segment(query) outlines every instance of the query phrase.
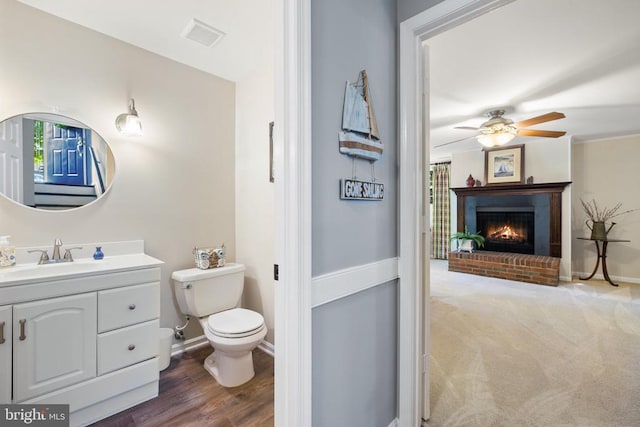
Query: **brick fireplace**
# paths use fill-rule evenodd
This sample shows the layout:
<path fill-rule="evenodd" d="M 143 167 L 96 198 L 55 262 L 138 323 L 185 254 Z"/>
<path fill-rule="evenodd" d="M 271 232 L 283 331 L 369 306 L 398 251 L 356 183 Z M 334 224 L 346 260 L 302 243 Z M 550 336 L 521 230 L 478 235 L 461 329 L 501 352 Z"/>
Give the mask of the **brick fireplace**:
<path fill-rule="evenodd" d="M 485 237 L 485 248 L 473 254 L 460 254 L 456 252 L 449 253 L 449 270 L 549 285 L 557 285 L 562 247 L 561 233 L 562 211 L 562 192 L 570 182 L 557 183 L 501 185 L 478 187 L 464 187 L 451 189 L 457 194 L 457 231 L 476 231 Z"/>
<path fill-rule="evenodd" d="M 559 272 L 560 258 L 544 256 L 482 251 L 477 251 L 473 253 L 466 253 L 450 252 L 449 257 L 449 271 L 453 271 L 517 281 L 553 286 L 557 286 L 559 278 Z"/>

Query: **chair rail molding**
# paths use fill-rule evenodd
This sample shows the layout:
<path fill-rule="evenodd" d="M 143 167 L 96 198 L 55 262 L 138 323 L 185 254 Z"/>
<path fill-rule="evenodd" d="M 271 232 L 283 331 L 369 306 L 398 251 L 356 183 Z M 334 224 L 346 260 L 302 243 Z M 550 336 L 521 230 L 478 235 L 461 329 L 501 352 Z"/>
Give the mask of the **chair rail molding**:
<path fill-rule="evenodd" d="M 312 305 L 314 308 L 365 290 L 394 280 L 398 278 L 398 258 L 390 258 L 384 260 L 348 268 L 318 276 L 312 279 Z"/>

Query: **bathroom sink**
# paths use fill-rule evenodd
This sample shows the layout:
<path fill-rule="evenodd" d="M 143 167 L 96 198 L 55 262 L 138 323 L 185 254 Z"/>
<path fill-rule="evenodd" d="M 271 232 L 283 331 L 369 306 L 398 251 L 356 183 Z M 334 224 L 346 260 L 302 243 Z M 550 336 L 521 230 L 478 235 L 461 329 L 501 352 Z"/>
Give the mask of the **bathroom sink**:
<path fill-rule="evenodd" d="M 0 270 L 0 282 L 7 280 L 23 280 L 21 279 L 31 280 L 43 277 L 52 277 L 87 272 L 93 272 L 108 267 L 108 262 L 100 261 L 96 261 L 92 259 L 82 259 L 72 262 L 65 262 L 45 264 L 40 265 L 36 264 L 20 264 L 13 267 Z"/>
<path fill-rule="evenodd" d="M 122 255 L 106 258 L 102 260 L 95 260 L 91 258 L 79 258 L 72 262 L 64 262 L 38 265 L 34 263 L 29 263 L 19 264 L 13 267 L 0 269 L 0 287 L 31 283 L 97 274 L 104 274 L 126 269 L 137 268 L 143 268 L 146 266 L 156 264 L 158 261 L 144 254 L 133 254 L 129 255 Z"/>

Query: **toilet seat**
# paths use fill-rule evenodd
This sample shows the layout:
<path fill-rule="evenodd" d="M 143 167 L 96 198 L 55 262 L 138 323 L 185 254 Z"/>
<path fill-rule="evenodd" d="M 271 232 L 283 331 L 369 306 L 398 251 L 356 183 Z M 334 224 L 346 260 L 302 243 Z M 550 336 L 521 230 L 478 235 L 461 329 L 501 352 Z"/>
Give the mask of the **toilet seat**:
<path fill-rule="evenodd" d="M 263 316 L 256 312 L 241 308 L 235 308 L 218 313 L 210 315 L 207 320 L 207 328 L 210 333 L 217 336 L 227 338 L 240 338 L 253 335 L 260 331 L 264 328 L 264 320 Z"/>

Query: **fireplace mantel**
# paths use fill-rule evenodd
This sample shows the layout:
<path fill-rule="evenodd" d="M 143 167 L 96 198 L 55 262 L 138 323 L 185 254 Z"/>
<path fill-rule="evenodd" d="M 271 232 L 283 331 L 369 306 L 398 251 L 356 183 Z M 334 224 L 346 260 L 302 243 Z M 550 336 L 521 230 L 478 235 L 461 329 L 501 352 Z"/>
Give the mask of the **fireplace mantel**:
<path fill-rule="evenodd" d="M 472 196 L 495 195 L 525 195 L 545 193 L 561 193 L 567 185 L 571 184 L 571 182 L 557 182 L 553 183 L 524 184 L 504 185 L 488 185 L 480 187 L 463 187 L 451 188 L 451 190 L 455 192 L 457 196 Z"/>
<path fill-rule="evenodd" d="M 504 185 L 489 185 L 481 187 L 464 187 L 450 188 L 456 193 L 457 199 L 457 231 L 464 232 L 465 218 L 465 201 L 466 197 L 496 196 L 546 194 L 550 194 L 550 255 L 553 257 L 561 257 L 562 248 L 561 243 L 562 197 L 562 193 L 565 187 L 572 182 L 556 182 L 554 183 L 524 184 Z"/>

